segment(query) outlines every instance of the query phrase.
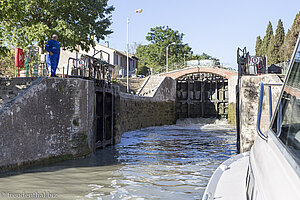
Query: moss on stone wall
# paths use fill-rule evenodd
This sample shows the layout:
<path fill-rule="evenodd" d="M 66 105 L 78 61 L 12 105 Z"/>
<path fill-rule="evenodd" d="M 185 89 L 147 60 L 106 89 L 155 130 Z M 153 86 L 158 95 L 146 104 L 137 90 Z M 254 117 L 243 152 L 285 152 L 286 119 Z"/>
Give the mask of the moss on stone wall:
<path fill-rule="evenodd" d="M 228 106 L 228 123 L 232 125 L 236 125 L 236 104 L 234 103 L 230 103 Z"/>
<path fill-rule="evenodd" d="M 8 111 L 0 113 L 0 138 L 2 138 L 2 145 L 6 148 L 0 148 L 0 155 L 2 155 L 0 165 L 0 171 L 19 169 L 36 164 L 53 162 L 75 158 L 91 153 L 94 149 L 94 134 L 93 127 L 94 119 L 93 115 L 94 109 L 94 83 L 86 80 L 78 79 L 43 78 L 38 82 L 34 83 L 16 97 L 11 104 L 7 107 Z M 65 91 L 62 94 L 61 89 Z"/>
<path fill-rule="evenodd" d="M 83 157 L 91 153 L 91 151 L 87 152 L 84 152 L 80 154 L 74 155 L 70 154 L 66 154 L 59 156 L 51 156 L 47 158 L 43 158 L 36 160 L 28 161 L 16 164 L 14 164 L 3 166 L 0 167 L 0 173 L 11 171 L 21 170 L 34 166 L 46 166 L 50 164 L 63 161 L 68 160 L 78 159 Z"/>

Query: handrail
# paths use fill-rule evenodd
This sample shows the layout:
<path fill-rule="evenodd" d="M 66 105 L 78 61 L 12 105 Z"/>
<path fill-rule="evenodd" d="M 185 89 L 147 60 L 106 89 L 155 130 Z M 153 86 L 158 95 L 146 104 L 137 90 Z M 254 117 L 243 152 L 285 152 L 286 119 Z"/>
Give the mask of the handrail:
<path fill-rule="evenodd" d="M 279 109 L 278 107 L 279 111 L 279 112 L 277 124 L 277 129 L 276 136 L 279 137 L 280 137 L 281 133 L 281 129 L 282 117 L 282 106 L 280 101 L 279 105 Z"/>
<path fill-rule="evenodd" d="M 140 94 L 148 82 L 151 76 L 150 76 L 146 77 L 146 78 L 141 86 L 137 92 L 137 95 L 141 95 Z"/>
<path fill-rule="evenodd" d="M 272 119 L 273 112 L 272 109 L 272 88 L 270 87 L 275 86 L 282 86 L 282 84 L 273 84 L 267 83 L 263 85 L 265 86 L 269 86 L 269 111 L 270 115 L 269 113 L 270 117 L 270 122 Z"/>
<path fill-rule="evenodd" d="M 260 128 L 261 118 L 262 108 L 264 92 L 264 86 L 269 86 L 269 105 L 270 120 L 271 122 L 273 113 L 272 108 L 272 91 L 271 87 L 274 86 L 282 86 L 282 84 L 268 84 L 270 83 L 265 84 L 262 82 L 261 81 L 260 88 L 260 95 L 258 111 L 257 122 L 257 126 L 256 128 L 259 135 L 262 139 L 267 140 L 268 138 L 268 136 L 263 134 Z M 277 134 L 276 132 L 277 137 L 279 137 L 281 132 L 281 126 L 280 126 L 282 119 L 282 114 L 281 101 L 279 104 L 279 113 L 277 125 Z"/>
<path fill-rule="evenodd" d="M 272 89 L 270 85 L 269 86 L 269 108 L 270 122 L 272 119 L 273 112 L 272 109 Z"/>
<path fill-rule="evenodd" d="M 98 50 L 94 49 L 94 53 L 92 57 L 97 57 L 95 56 L 99 53 L 101 53 L 100 56 L 100 60 L 103 60 L 102 53 L 103 53 L 107 54 L 108 58 L 107 62 L 110 64 L 110 54 L 107 52 L 103 50 Z"/>
<path fill-rule="evenodd" d="M 282 109 L 281 100 L 279 103 L 278 111 L 277 128 L 276 136 L 279 137 L 281 133 L 281 129 L 282 117 Z M 269 108 L 270 114 L 270 122 L 272 119 L 272 113 L 273 115 L 272 108 L 272 91 L 271 87 L 274 86 L 281 86 L 284 84 L 264 84 L 265 86 L 269 86 L 269 104 L 270 110 Z"/>
<path fill-rule="evenodd" d="M 263 140 L 267 141 L 268 137 L 268 136 L 263 134 L 260 128 L 261 119 L 262 107 L 263 103 L 264 89 L 264 84 L 265 83 L 261 82 L 260 87 L 260 92 L 259 105 L 258 110 L 257 123 L 257 127 L 256 127 L 258 134 Z"/>
<path fill-rule="evenodd" d="M 73 65 L 75 60 L 77 62 L 78 59 L 69 57 L 68 59 L 67 70 L 67 77 L 69 73 L 69 66 L 70 62 L 69 64 L 70 60 L 73 60 Z"/>

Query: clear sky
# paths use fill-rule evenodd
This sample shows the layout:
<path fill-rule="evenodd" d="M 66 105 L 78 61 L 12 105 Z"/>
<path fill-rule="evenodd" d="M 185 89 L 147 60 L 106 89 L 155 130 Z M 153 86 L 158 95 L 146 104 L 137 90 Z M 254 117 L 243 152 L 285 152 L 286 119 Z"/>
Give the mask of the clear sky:
<path fill-rule="evenodd" d="M 113 23 L 111 28 L 114 32 L 105 39 L 110 42 L 110 47 L 124 51 L 126 48 L 126 17 L 130 15 L 130 44 L 136 43 L 147 44 L 145 37 L 150 28 L 163 25 L 167 25 L 173 29 L 185 34 L 184 38 L 184 42 L 189 44 L 195 54 L 200 54 L 204 52 L 219 59 L 226 66 L 230 66 L 236 68 L 236 51 L 238 47 L 247 47 L 251 54 L 254 54 L 255 42 L 258 35 L 264 36 L 268 21 L 272 22 L 274 32 L 277 25 L 278 19 L 282 19 L 286 31 L 290 28 L 296 15 L 300 10 L 300 0 L 251 0 L 247 1 L 235 0 L 109 0 L 109 4 L 114 6 L 115 10 L 112 15 L 112 19 Z M 144 10 L 141 14 L 135 14 L 135 10 L 141 8 Z M 102 45 L 105 42 L 101 41 Z"/>

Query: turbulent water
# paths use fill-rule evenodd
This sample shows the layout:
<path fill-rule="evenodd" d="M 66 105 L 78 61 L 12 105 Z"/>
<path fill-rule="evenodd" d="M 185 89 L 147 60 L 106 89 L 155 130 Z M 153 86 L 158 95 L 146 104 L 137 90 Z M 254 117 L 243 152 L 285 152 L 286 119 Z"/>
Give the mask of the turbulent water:
<path fill-rule="evenodd" d="M 96 151 L 93 155 L 81 159 L 57 163 L 46 167 L 36 167 L 19 172 L 7 173 L 0 175 L 0 199 L 35 199 L 36 197 L 48 199 L 73 199 L 77 200 L 94 199 L 167 199 L 175 200 L 188 199 L 201 199 L 206 185 L 210 177 L 219 164 L 236 153 L 235 140 L 235 130 L 223 121 L 207 120 L 199 119 L 195 120 L 178 121 L 176 125 L 157 127 L 152 127 L 140 130 L 124 133 L 120 145 Z"/>

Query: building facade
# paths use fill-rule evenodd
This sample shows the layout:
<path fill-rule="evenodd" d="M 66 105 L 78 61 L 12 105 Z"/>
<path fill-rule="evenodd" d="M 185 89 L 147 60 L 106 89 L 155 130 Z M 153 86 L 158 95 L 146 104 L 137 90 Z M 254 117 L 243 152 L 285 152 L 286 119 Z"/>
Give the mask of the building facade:
<path fill-rule="evenodd" d="M 112 66 L 115 66 L 111 69 L 112 77 L 116 78 L 127 77 L 127 56 L 126 52 L 123 52 L 109 47 L 109 42 L 105 42 L 105 45 L 98 44 L 93 48 L 92 48 L 87 52 L 80 49 L 79 47 L 77 52 L 73 52 L 61 49 L 60 59 L 57 71 L 57 74 L 66 74 L 71 75 L 71 69 L 79 64 L 70 60 L 68 58 L 80 59 L 82 55 L 86 55 L 93 56 L 102 60 L 108 63 Z M 129 77 L 133 77 L 137 76 L 138 66 L 138 58 L 131 54 L 129 54 Z M 44 58 L 46 54 L 41 54 L 41 57 Z"/>

